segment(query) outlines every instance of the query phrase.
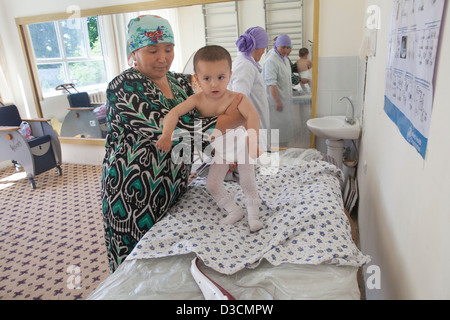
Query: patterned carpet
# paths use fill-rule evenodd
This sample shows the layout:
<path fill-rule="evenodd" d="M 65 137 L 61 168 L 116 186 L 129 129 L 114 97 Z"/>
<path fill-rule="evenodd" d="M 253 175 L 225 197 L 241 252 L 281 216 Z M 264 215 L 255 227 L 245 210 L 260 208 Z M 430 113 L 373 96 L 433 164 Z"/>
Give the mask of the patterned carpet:
<path fill-rule="evenodd" d="M 24 172 L 17 173 L 14 168 L 8 168 L 0 172 L 0 299 L 17 300 L 67 300 L 84 299 L 110 274 L 106 256 L 101 213 L 100 186 L 101 166 L 63 164 L 63 176 L 58 176 L 56 168 L 35 177 L 36 189 L 32 190 Z"/>

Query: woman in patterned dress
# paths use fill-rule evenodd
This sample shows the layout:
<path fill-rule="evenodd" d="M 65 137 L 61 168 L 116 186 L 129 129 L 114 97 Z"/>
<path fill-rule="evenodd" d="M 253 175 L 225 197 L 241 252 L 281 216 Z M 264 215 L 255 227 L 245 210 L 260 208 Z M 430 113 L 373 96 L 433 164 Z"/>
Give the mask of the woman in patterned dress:
<path fill-rule="evenodd" d="M 142 16 L 131 20 L 128 26 L 128 42 L 129 64 L 133 66 L 112 80 L 107 87 L 107 117 L 109 129 L 106 139 L 106 151 L 102 168 L 102 203 L 105 238 L 109 263 L 112 273 L 121 264 L 146 232 L 165 215 L 167 211 L 186 191 L 191 168 L 191 161 L 172 161 L 171 152 L 167 153 L 160 151 L 155 145 L 162 131 L 161 125 L 164 117 L 170 109 L 186 99 L 193 91 L 190 85 L 190 77 L 169 71 L 174 55 L 174 41 L 172 29 L 167 20 L 156 16 Z M 202 132 L 215 128 L 222 131 L 241 124 L 243 120 L 235 107 L 230 112 L 218 118 L 199 118 L 195 111 L 180 119 L 177 127 L 186 131 L 193 135 L 194 127 Z M 202 123 L 199 129 L 198 120 Z"/>

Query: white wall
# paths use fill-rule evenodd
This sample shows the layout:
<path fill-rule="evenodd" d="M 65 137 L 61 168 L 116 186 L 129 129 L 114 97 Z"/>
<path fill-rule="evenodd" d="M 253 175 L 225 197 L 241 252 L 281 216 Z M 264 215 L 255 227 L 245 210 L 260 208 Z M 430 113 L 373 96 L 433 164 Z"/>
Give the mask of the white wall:
<path fill-rule="evenodd" d="M 97 145 L 91 145 L 69 144 L 62 144 L 62 153 L 63 163 L 79 164 L 96 165 L 101 165 L 105 154 L 105 149 L 104 145 L 99 146 Z"/>
<path fill-rule="evenodd" d="M 375 58 L 370 58 L 368 66 L 366 101 L 364 109 L 364 123 L 358 174 L 360 190 L 359 222 L 362 250 L 373 257 L 371 264 L 378 265 L 381 271 L 381 289 L 366 290 L 368 299 L 450 299 L 450 233 L 448 229 L 450 224 L 450 127 L 448 123 L 450 112 L 448 105 L 448 87 L 450 68 L 450 62 L 442 57 L 450 56 L 450 21 L 444 22 L 441 31 L 440 52 L 435 75 L 435 92 L 428 147 L 425 160 L 406 142 L 395 125 L 384 112 L 384 84 L 388 31 L 393 0 L 367 0 L 366 5 L 378 5 L 381 9 L 381 28 L 378 33 L 377 54 Z M 445 15 L 449 19 L 449 6 L 447 6 Z"/>
<path fill-rule="evenodd" d="M 364 29 L 366 7 L 377 4 L 381 9 L 381 28 L 378 32 L 376 57 L 369 58 L 365 102 L 362 115 L 363 133 L 361 138 L 358 177 L 360 191 L 359 214 L 360 239 L 363 252 L 372 256 L 371 265 L 379 265 L 381 273 L 381 289 L 366 290 L 367 299 L 450 299 L 450 276 L 448 272 L 450 265 L 450 234 L 447 230 L 450 225 L 450 144 L 448 96 L 448 75 L 450 71 L 450 63 L 442 58 L 450 55 L 450 24 L 444 22 L 441 32 L 440 52 L 435 77 L 435 95 L 427 153 L 425 160 L 406 142 L 395 125 L 384 112 L 384 95 L 387 37 L 393 0 L 320 0 L 320 21 L 318 111 L 321 115 L 332 114 L 340 106 L 333 107 L 333 93 L 340 88 L 333 89 L 337 82 L 343 80 L 347 75 L 335 78 L 333 68 L 340 68 L 331 61 L 344 61 L 358 56 Z M 448 4 L 445 13 L 448 19 Z M 364 272 L 366 278 L 371 275 Z"/>
<path fill-rule="evenodd" d="M 320 0 L 320 15 L 319 40 L 320 38 L 319 54 L 321 57 L 336 56 L 351 56 L 358 55 L 359 50 L 363 33 L 364 17 L 363 13 L 365 12 L 364 1 L 346 0 Z"/>
<path fill-rule="evenodd" d="M 363 37 L 364 16 L 365 10 L 364 2 L 360 0 L 321 0 L 320 5 L 318 77 L 317 106 L 317 117 L 332 115 L 345 115 L 347 111 L 351 112 L 350 104 L 346 100 L 340 101 L 341 97 L 347 96 L 351 99 L 355 107 L 355 117 L 360 118 L 363 100 L 363 89 L 365 66 L 365 61 L 360 61 L 359 52 Z M 326 140 L 316 136 L 316 148 L 322 152 L 327 152 Z M 353 148 L 351 141 L 346 141 L 346 147 Z"/>
<path fill-rule="evenodd" d="M 182 53 L 182 65 L 185 66 L 186 64 L 197 49 L 205 45 L 205 40 L 204 31 L 202 34 L 198 34 L 199 30 L 204 30 L 204 23 L 202 11 L 200 5 L 196 6 L 191 6 L 180 8 L 178 10 L 179 26 L 183 26 L 179 29 L 180 35 L 179 37 L 181 42 L 180 45 L 183 48 Z"/>

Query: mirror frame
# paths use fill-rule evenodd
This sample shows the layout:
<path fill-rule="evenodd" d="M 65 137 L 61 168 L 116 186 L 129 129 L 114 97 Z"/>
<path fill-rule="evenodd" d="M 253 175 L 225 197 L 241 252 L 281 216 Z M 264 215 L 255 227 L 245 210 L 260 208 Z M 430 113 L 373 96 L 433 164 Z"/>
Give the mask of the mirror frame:
<path fill-rule="evenodd" d="M 55 13 L 24 17 L 19 17 L 15 19 L 24 56 L 25 57 L 27 70 L 33 93 L 33 97 L 38 118 L 43 116 L 37 83 L 37 72 L 32 55 L 31 46 L 31 42 L 27 35 L 26 26 L 30 24 L 69 19 L 73 14 L 73 12 L 66 12 L 62 13 Z M 120 5 L 101 7 L 90 9 L 81 9 L 79 13 L 79 17 L 113 14 L 117 14 L 130 12 L 189 6 L 234 1 L 232 0 L 156 0 Z M 316 61 L 313 65 L 313 80 L 312 91 L 311 118 L 315 118 L 317 113 L 317 86 L 318 64 L 319 32 L 319 5 L 320 0 L 314 0 L 313 39 L 313 61 Z M 104 145 L 105 139 L 59 137 L 60 143 L 94 145 Z M 310 144 L 311 149 L 315 147 L 315 136 L 311 133 Z"/>

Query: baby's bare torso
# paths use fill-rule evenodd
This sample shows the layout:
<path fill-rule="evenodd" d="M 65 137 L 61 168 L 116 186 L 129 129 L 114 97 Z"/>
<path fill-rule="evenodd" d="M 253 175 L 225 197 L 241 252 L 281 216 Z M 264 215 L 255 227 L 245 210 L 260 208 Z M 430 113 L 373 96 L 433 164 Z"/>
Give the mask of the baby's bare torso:
<path fill-rule="evenodd" d="M 227 91 L 223 96 L 217 99 L 208 99 L 205 94 L 200 93 L 198 98 L 198 102 L 196 108 L 201 117 L 211 117 L 220 115 L 224 113 L 231 104 L 238 94 L 237 92 Z"/>

